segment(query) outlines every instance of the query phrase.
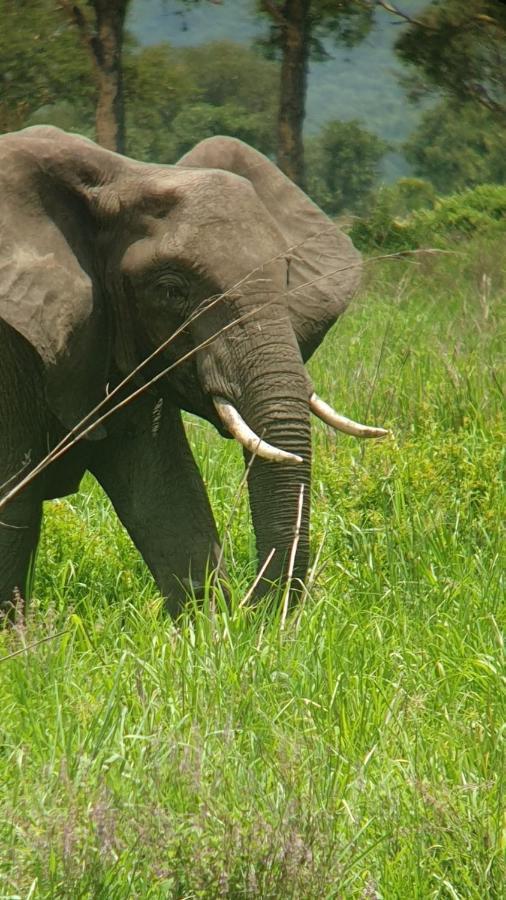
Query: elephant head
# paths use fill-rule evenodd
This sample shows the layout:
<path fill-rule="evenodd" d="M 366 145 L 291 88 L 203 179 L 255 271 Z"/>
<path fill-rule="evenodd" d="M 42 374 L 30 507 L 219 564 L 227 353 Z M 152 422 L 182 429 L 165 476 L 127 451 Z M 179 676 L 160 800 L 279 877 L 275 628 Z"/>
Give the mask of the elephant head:
<path fill-rule="evenodd" d="M 296 187 L 268 159 L 236 139 L 214 138 L 202 142 L 173 167 L 140 163 L 102 149 L 86 139 L 46 127 L 36 127 L 0 139 L 4 188 L 3 242 L 0 248 L 0 317 L 34 347 L 43 365 L 48 407 L 63 426 L 70 430 L 106 393 L 108 384 L 131 372 L 162 343 L 165 348 L 148 369 L 146 377 L 171 368 L 165 382 L 176 405 L 210 420 L 220 431 L 241 441 L 250 460 L 248 483 L 260 567 L 270 555 L 258 592 L 285 575 L 298 521 L 297 551 L 292 570 L 294 578 L 304 579 L 308 557 L 311 452 L 310 409 L 334 426 L 364 436 L 379 436 L 384 431 L 360 426 L 338 415 L 315 395 L 303 366 L 355 292 L 360 278 L 360 257 L 349 239 Z"/>

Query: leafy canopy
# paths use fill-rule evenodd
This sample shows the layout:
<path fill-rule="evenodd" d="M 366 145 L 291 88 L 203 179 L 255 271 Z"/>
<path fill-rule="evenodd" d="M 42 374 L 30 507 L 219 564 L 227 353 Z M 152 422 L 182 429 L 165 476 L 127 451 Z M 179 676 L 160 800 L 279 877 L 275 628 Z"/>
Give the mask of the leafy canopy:
<path fill-rule="evenodd" d="M 127 56 L 125 67 L 125 90 L 127 113 L 128 152 L 138 158 L 166 163 L 172 162 L 203 138 L 223 133 L 241 138 L 267 154 L 274 151 L 275 130 L 279 77 L 277 64 L 263 59 L 256 53 L 243 45 L 222 41 L 185 49 L 174 48 L 166 43 L 136 51 Z"/>
<path fill-rule="evenodd" d="M 318 136 L 307 142 L 306 157 L 308 168 L 308 192 L 317 203 L 330 215 L 335 215 L 345 210 L 358 210 L 365 206 L 379 174 L 379 166 L 382 158 L 388 149 L 387 143 L 373 133 L 364 128 L 358 120 L 346 122 L 335 120 L 328 123 Z"/>
<path fill-rule="evenodd" d="M 329 57 L 323 39 L 330 37 L 337 43 L 350 47 L 359 42 L 368 34 L 372 23 L 372 10 L 354 0 L 305 0 L 307 28 L 310 57 L 318 62 Z M 267 36 L 257 41 L 269 57 L 279 58 L 283 23 L 290 20 L 289 4 L 283 0 L 257 0 L 256 7 L 258 12 L 268 19 L 269 29 Z"/>
<path fill-rule="evenodd" d="M 417 175 L 430 179 L 438 191 L 446 193 L 488 182 L 506 183 L 506 120 L 484 107 L 470 103 L 460 103 L 449 97 L 424 114 L 419 125 L 404 146 L 404 153 Z"/>
<path fill-rule="evenodd" d="M 266 153 L 273 153 L 279 80 L 277 64 L 266 60 L 244 45 L 226 41 L 185 49 L 176 49 L 167 43 L 141 49 L 127 34 L 123 57 L 128 154 L 141 159 L 170 163 L 204 137 L 219 133 L 240 137 Z M 51 0 L 0 0 L 0 86 L 0 131 L 10 131 L 33 124 L 52 124 L 93 137 L 97 89 L 89 53 L 67 15 Z"/>
<path fill-rule="evenodd" d="M 460 100 L 470 100 L 506 117 L 506 2 L 496 0 L 434 0 L 403 33 L 396 43 L 396 50 L 401 59 L 412 68 L 409 83 L 411 95 L 415 100 L 423 94 L 443 91 Z"/>
<path fill-rule="evenodd" d="M 81 45 L 76 31 L 68 22 L 56 4 L 47 0 L 16 0 L 0 0 L 0 131 L 16 130 L 25 124 L 29 116 L 41 107 L 67 102 L 77 109 L 76 120 L 82 115 L 92 117 L 96 91 L 90 59 Z"/>

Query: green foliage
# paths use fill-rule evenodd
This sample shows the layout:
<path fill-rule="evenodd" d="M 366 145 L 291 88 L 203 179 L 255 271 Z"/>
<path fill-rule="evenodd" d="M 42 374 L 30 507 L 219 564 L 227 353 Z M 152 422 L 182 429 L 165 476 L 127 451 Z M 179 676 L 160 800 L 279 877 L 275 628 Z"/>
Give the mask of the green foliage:
<path fill-rule="evenodd" d="M 23 127 L 38 125 L 51 125 L 67 131 L 81 134 L 91 139 L 95 138 L 95 127 L 93 113 L 91 108 L 84 110 L 66 100 L 42 106 L 29 115 L 23 123 Z"/>
<path fill-rule="evenodd" d="M 201 103 L 180 111 L 174 119 L 168 136 L 170 149 L 170 161 L 175 161 L 202 139 L 216 135 L 230 135 L 245 141 L 265 153 L 272 153 L 274 149 L 274 139 L 275 131 L 272 127 L 267 133 L 265 127 L 266 123 L 265 116 L 261 113 L 250 113 L 246 108 L 230 103 L 220 106 Z"/>
<path fill-rule="evenodd" d="M 246 47 L 226 40 L 193 48 L 177 49 L 166 43 L 142 49 L 134 48 L 125 56 L 125 89 L 128 153 L 135 158 L 163 163 L 175 162 L 181 155 L 205 137 L 217 134 L 227 134 L 241 138 L 266 153 L 272 153 L 274 146 L 279 74 L 277 65 L 263 59 Z"/>
<path fill-rule="evenodd" d="M 199 98 L 198 102 L 188 106 L 181 106 L 171 126 L 174 160 L 204 138 L 216 134 L 226 134 L 243 139 L 264 153 L 273 154 L 275 147 L 276 121 L 279 92 L 279 69 L 276 64 L 265 60 L 254 51 L 242 45 L 227 40 L 179 51 L 181 64 L 196 81 Z"/>
<path fill-rule="evenodd" d="M 18 2 L 11 0 L 0 0 L 0 86 L 0 131 L 14 130 L 23 126 L 29 116 L 42 107 L 55 104 L 68 103 L 74 107 L 76 121 L 87 123 L 92 119 L 96 90 L 90 60 L 81 45 L 77 34 L 56 4 L 48 0 L 33 0 Z"/>
<path fill-rule="evenodd" d="M 377 136 L 366 129 L 356 120 L 345 122 L 335 120 L 328 123 L 318 136 L 307 142 L 306 161 L 308 173 L 307 178 L 308 193 L 328 214 L 335 215 L 345 210 L 358 210 L 366 205 L 379 174 L 380 163 L 389 146 Z"/>
<path fill-rule="evenodd" d="M 416 177 L 405 177 L 388 186 L 380 188 L 381 203 L 390 209 L 392 216 L 405 216 L 418 209 L 433 207 L 436 200 L 436 192 L 431 182 Z"/>
<path fill-rule="evenodd" d="M 174 160 L 170 137 L 172 122 L 180 110 L 200 101 L 200 92 L 195 73 L 186 66 L 177 52 L 167 43 L 141 49 L 135 48 L 125 56 L 124 71 L 124 82 L 126 117 L 127 151 L 130 156 L 143 160 L 164 163 Z"/>
<path fill-rule="evenodd" d="M 506 286 L 505 241 L 477 236 L 460 255 L 424 256 L 418 265 L 369 262 L 369 286 L 311 361 L 311 377 L 324 397 L 357 418 L 373 418 L 394 428 L 393 439 L 361 444 L 314 424 L 313 553 L 319 553 L 318 574 L 303 604 L 281 629 L 279 612 L 264 606 L 254 612 L 238 608 L 252 575 L 246 503 L 242 501 L 225 538 L 232 577 L 232 613 L 209 603 L 184 615 L 177 627 L 159 614 L 160 599 L 144 566 L 97 486 L 88 478 L 80 496 L 49 504 L 38 563 L 37 600 L 13 631 L 0 633 L 2 724 L 0 763 L 0 881 L 5 897 L 68 898 L 292 897 L 401 900 L 437 896 L 498 900 L 505 884 L 504 780 L 505 658 L 504 574 L 501 555 L 505 512 L 500 477 L 504 469 L 504 408 L 497 373 L 503 351 L 501 332 Z M 240 450 L 193 418 L 187 426 L 223 533 L 236 500 L 242 470 Z"/>
<path fill-rule="evenodd" d="M 341 0 L 336 4 L 335 0 L 310 0 L 306 4 L 307 38 L 312 59 L 319 61 L 327 59 L 329 55 L 324 44 L 324 39 L 330 37 L 337 43 L 349 47 L 362 41 L 370 31 L 373 19 L 373 10 L 354 2 L 356 0 Z M 279 58 L 281 38 L 280 17 L 290 18 L 290 4 L 279 0 L 273 0 L 269 5 L 257 0 L 256 5 L 258 13 L 269 21 L 269 33 L 267 37 L 257 41 L 269 58 Z"/>
<path fill-rule="evenodd" d="M 221 40 L 177 51 L 188 71 L 193 71 L 201 90 L 203 100 L 210 105 L 219 106 L 234 102 L 254 113 L 265 112 L 268 104 L 275 110 L 279 94 L 279 67 L 268 63 L 256 52 L 249 47 L 229 40 Z"/>
<path fill-rule="evenodd" d="M 410 80 L 411 94 L 415 99 L 425 93 L 444 91 L 461 101 L 466 100 L 486 107 L 502 117 L 506 116 L 506 5 L 495 0 L 468 0 L 464 3 L 459 0 L 434 0 L 417 17 L 417 21 L 404 30 L 396 44 L 396 50 L 402 60 L 413 68 Z"/>
<path fill-rule="evenodd" d="M 447 193 L 487 182 L 506 183 L 506 121 L 489 110 L 467 103 L 459 104 L 447 99 L 424 114 L 419 125 L 404 146 L 404 152 L 415 173 L 431 180 L 438 192 Z"/>
<path fill-rule="evenodd" d="M 393 209 L 390 190 L 380 192 L 369 216 L 355 222 L 350 232 L 353 239 L 362 250 L 379 248 L 394 252 L 424 247 L 452 247 L 455 243 L 478 233 L 504 233 L 506 229 L 506 186 L 496 185 L 483 185 L 450 196 L 439 198 L 432 209 L 420 209 L 403 219 L 396 218 Z"/>
<path fill-rule="evenodd" d="M 272 153 L 274 149 L 277 102 L 279 86 L 278 67 L 243 45 L 224 40 L 196 48 L 175 49 L 168 44 L 139 48 L 130 37 L 124 48 L 124 79 L 128 153 L 136 158 L 170 163 L 204 137 L 219 133 L 238 136 L 265 152 Z M 19 5 L 5 0 L 0 0 L 2 19 L 0 42 L 2 96 L 0 102 L 0 130 L 10 130 L 32 124 L 53 124 L 94 137 L 95 87 L 90 62 L 75 30 L 54 4 L 41 0 Z"/>

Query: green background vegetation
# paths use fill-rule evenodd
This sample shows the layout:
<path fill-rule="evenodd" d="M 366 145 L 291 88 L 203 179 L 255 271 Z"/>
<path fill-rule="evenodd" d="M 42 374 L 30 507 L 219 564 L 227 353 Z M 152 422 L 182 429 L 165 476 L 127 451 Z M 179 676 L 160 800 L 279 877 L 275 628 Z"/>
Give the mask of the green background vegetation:
<path fill-rule="evenodd" d="M 328 29 L 317 28 L 309 70 L 305 125 L 308 188 L 328 213 L 362 213 L 374 204 L 377 187 L 410 175 L 428 180 L 438 193 L 448 193 L 485 182 L 504 183 L 506 130 L 504 107 L 488 108 L 480 101 L 491 83 L 500 99 L 504 94 L 504 46 L 489 33 L 484 37 L 476 25 L 458 26 L 455 49 L 445 30 L 432 41 L 430 30 L 410 39 L 412 28 L 380 8 L 376 10 L 370 31 L 356 29 L 361 38 L 349 46 Z M 124 52 L 127 153 L 138 158 L 170 164 L 203 137 L 219 133 L 234 134 L 275 157 L 280 62 L 268 39 L 269 23 L 253 0 L 224 0 L 219 4 L 173 0 L 131 0 L 127 17 L 127 38 Z M 96 97 L 91 62 L 77 31 L 52 0 L 0 0 L 2 27 L 0 35 L 0 132 L 31 124 L 48 123 L 93 136 Z M 447 0 L 436 9 L 447 9 L 450 23 L 463 17 L 488 13 L 487 0 L 471 0 L 467 14 L 455 0 Z M 403 7 L 414 17 L 428 7 L 427 0 L 407 0 Z M 471 72 L 471 93 L 460 90 Z"/>

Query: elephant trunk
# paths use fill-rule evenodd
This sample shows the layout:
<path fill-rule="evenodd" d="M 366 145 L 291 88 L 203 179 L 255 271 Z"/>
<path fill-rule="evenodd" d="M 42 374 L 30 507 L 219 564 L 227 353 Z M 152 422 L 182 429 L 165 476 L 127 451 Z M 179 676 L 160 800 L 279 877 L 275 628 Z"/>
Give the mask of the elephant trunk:
<path fill-rule="evenodd" d="M 299 464 L 281 463 L 277 464 L 256 456 L 249 471 L 248 480 L 251 513 L 256 538 L 259 572 L 273 550 L 274 552 L 257 587 L 256 596 L 263 596 L 274 583 L 283 584 L 290 574 L 295 592 L 306 575 L 309 553 L 310 486 L 311 472 L 311 438 L 307 380 L 296 342 L 279 345 L 273 343 L 262 348 L 262 372 L 251 376 L 240 410 L 251 427 L 265 442 L 303 459 Z M 290 559 L 296 541 L 293 571 L 289 573 Z M 246 462 L 250 461 L 250 454 L 245 452 Z M 302 511 L 300 505 L 302 487 Z"/>
<path fill-rule="evenodd" d="M 264 569 L 256 591 L 257 598 L 266 593 L 274 582 L 282 585 L 290 575 L 295 589 L 306 576 L 309 552 L 310 480 L 311 475 L 310 388 L 300 352 L 284 302 L 273 303 L 269 294 L 267 309 L 223 334 L 199 355 L 198 364 L 200 381 L 207 396 L 213 397 L 215 409 L 223 425 L 244 446 L 247 464 L 255 455 L 247 476 L 252 518 L 256 538 L 259 572 L 273 550 L 272 557 Z M 265 297 L 251 290 L 240 310 L 265 307 Z M 215 333 L 223 326 L 217 314 L 207 327 Z M 202 332 L 195 331 L 195 343 L 204 338 L 203 321 L 199 321 Z M 290 561 L 297 531 L 297 544 L 291 572 Z M 302 511 L 299 516 L 301 488 L 303 488 Z"/>

